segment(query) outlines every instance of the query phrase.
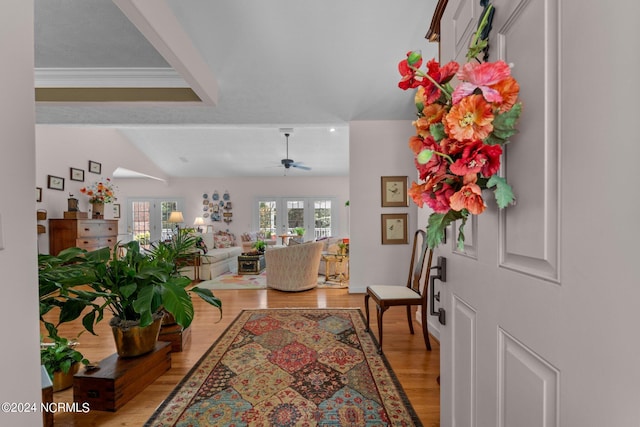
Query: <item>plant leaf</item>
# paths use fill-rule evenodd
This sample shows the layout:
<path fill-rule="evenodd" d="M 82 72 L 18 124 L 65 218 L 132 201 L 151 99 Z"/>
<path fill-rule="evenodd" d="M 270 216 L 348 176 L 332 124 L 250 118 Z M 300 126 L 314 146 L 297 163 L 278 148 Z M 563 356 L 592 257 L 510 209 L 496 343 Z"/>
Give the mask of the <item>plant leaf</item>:
<path fill-rule="evenodd" d="M 487 183 L 487 188 L 496 187 L 494 191 L 495 197 L 498 207 L 502 209 L 506 207 L 513 202 L 514 198 L 514 194 L 511 187 L 506 181 L 506 179 L 497 175 L 493 175 Z"/>
<path fill-rule="evenodd" d="M 211 290 L 195 287 L 189 290 L 194 293 L 211 305 L 218 308 L 220 312 L 220 318 L 222 318 L 222 303 L 220 299 L 214 296 Z"/>
<path fill-rule="evenodd" d="M 153 317 L 152 302 L 154 298 L 155 288 L 154 286 L 144 286 L 139 292 L 137 298 L 133 302 L 133 307 L 136 313 L 140 314 L 140 326 L 143 327 L 150 325 L 153 321 Z"/>
<path fill-rule="evenodd" d="M 468 217 L 464 216 L 461 219 L 461 223 L 458 230 L 457 247 L 459 251 L 464 252 L 464 243 L 465 239 L 464 232 L 464 227 L 466 223 Z"/>
<path fill-rule="evenodd" d="M 435 141 L 438 142 L 445 138 L 446 134 L 444 129 L 444 125 L 440 122 L 436 124 L 432 124 L 429 129 L 430 132 Z"/>
<path fill-rule="evenodd" d="M 98 335 L 94 332 L 93 325 L 96 323 L 95 318 L 96 316 L 95 311 L 91 311 L 91 312 L 84 316 L 82 320 L 83 325 L 87 331 L 88 331 L 93 335 Z"/>
<path fill-rule="evenodd" d="M 162 298 L 165 309 L 169 312 L 174 315 L 177 323 L 185 328 L 191 324 L 194 316 L 194 310 L 192 300 L 183 287 L 173 282 L 167 282 L 163 287 L 163 293 Z"/>
<path fill-rule="evenodd" d="M 445 228 L 452 222 L 463 217 L 462 212 L 451 210 L 445 214 L 439 213 L 433 213 L 429 216 L 427 230 L 427 242 L 430 248 L 434 249 L 442 243 L 445 235 Z"/>
<path fill-rule="evenodd" d="M 498 144 L 502 145 L 507 143 L 510 137 L 518 133 L 518 131 L 515 126 L 523 108 L 521 103 L 516 103 L 509 111 L 502 113 L 497 113 L 494 118 L 493 125 L 493 132 L 483 141 L 489 145 L 494 145 Z"/>

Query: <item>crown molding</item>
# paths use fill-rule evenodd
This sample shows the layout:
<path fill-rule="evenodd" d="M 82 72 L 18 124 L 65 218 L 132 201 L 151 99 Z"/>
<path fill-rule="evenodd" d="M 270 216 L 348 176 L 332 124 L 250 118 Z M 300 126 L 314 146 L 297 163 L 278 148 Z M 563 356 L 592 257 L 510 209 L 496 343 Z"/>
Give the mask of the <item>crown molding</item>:
<path fill-rule="evenodd" d="M 182 77 L 172 68 L 35 68 L 35 88 L 186 88 L 190 87 Z"/>

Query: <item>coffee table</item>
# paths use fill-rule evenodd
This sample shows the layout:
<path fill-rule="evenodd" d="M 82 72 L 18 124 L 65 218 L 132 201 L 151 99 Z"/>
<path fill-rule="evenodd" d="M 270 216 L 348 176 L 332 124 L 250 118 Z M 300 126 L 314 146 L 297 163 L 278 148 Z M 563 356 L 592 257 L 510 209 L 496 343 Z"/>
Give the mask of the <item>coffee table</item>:
<path fill-rule="evenodd" d="M 260 273 L 265 267 L 265 261 L 264 254 L 242 254 L 238 256 L 238 275 L 255 275 Z"/>

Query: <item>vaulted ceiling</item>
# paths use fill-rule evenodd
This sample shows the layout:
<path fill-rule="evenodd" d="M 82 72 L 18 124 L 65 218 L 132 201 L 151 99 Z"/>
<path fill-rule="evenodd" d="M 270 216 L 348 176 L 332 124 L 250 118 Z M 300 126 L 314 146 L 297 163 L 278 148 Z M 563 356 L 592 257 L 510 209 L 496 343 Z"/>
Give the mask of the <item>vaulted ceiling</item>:
<path fill-rule="evenodd" d="M 326 0 L 318 3 L 307 0 L 245 0 L 223 1 L 197 0 L 35 0 L 35 55 L 38 123 L 115 127 L 171 177 L 262 176 L 283 175 L 284 169 L 279 161 L 286 156 L 283 128 L 290 129 L 289 158 L 313 168 L 309 171 L 292 168 L 286 174 L 312 176 L 339 176 L 349 174 L 348 122 L 358 120 L 408 120 L 415 116 L 411 95 L 397 88 L 397 64 L 408 50 L 422 49 L 425 57 L 437 56 L 437 46 L 424 40 L 437 1 L 433 0 Z"/>

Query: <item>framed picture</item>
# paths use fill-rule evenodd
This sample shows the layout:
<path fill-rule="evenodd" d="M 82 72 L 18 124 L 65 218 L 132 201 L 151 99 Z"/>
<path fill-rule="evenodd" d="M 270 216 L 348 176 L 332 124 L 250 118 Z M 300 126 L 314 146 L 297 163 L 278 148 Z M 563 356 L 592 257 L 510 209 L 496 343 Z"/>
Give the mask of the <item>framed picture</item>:
<path fill-rule="evenodd" d="M 84 170 L 70 167 L 70 179 L 73 181 L 77 181 L 84 182 Z"/>
<path fill-rule="evenodd" d="M 101 174 L 101 163 L 89 160 L 89 163 L 88 168 L 89 172 L 97 174 Z"/>
<path fill-rule="evenodd" d="M 407 229 L 408 225 L 408 213 L 402 213 L 400 214 L 381 214 L 382 244 L 408 244 L 408 233 Z"/>
<path fill-rule="evenodd" d="M 121 216 L 120 204 L 114 204 L 113 207 L 113 216 L 115 219 L 119 219 Z"/>
<path fill-rule="evenodd" d="M 383 176 L 381 179 L 381 203 L 382 207 L 408 207 L 408 199 L 407 184 L 408 176 Z"/>
<path fill-rule="evenodd" d="M 63 191 L 64 189 L 64 184 L 65 182 L 64 178 L 48 175 L 47 182 L 47 186 L 49 189 L 53 189 Z"/>
<path fill-rule="evenodd" d="M 40 187 L 36 187 L 36 201 L 38 202 L 42 202 L 42 188 Z"/>

